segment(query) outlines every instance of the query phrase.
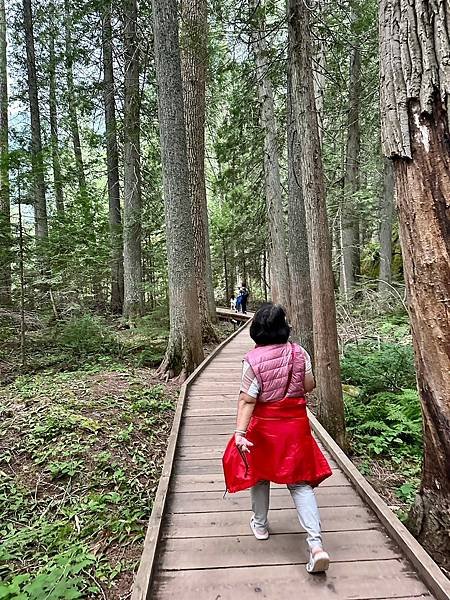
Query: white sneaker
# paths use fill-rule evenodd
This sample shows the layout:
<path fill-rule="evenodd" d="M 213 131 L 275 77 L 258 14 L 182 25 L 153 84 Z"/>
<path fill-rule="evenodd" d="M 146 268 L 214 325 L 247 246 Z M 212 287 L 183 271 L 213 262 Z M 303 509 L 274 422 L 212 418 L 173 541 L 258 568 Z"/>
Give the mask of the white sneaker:
<path fill-rule="evenodd" d="M 252 531 L 254 535 L 257 540 L 267 540 L 269 537 L 269 532 L 267 528 L 268 527 L 264 527 L 256 526 L 254 521 L 254 517 L 252 517 L 250 521 L 250 526 Z"/>
<path fill-rule="evenodd" d="M 306 566 L 307 573 L 317 573 L 324 572 L 328 569 L 330 561 L 330 557 L 329 557 L 328 553 L 322 550 L 317 552 L 313 555 L 311 552 L 310 556 L 310 560 Z"/>

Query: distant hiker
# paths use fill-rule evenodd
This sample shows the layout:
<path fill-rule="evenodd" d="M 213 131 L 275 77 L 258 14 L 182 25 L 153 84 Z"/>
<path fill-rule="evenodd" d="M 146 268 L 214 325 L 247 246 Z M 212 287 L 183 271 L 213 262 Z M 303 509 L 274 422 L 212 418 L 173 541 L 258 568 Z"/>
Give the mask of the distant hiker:
<path fill-rule="evenodd" d="M 230 310 L 234 311 L 236 308 L 236 300 L 234 295 L 232 295 L 230 301 Z"/>
<path fill-rule="evenodd" d="M 330 466 L 312 436 L 306 409 L 306 393 L 312 391 L 315 386 L 310 357 L 301 346 L 288 342 L 290 330 L 284 309 L 279 305 L 269 303 L 262 306 L 255 314 L 250 329 L 250 335 L 257 346 L 244 357 L 242 379 L 238 404 L 237 425 L 234 435 L 229 442 L 223 457 L 223 463 L 226 486 L 229 493 L 251 488 L 251 494 L 253 515 L 250 522 L 251 529 L 257 540 L 266 540 L 269 536 L 269 527 L 267 518 L 269 506 L 270 482 L 286 484 L 293 499 L 301 526 L 306 530 L 310 557 L 305 569 L 311 573 L 327 571 L 329 564 L 329 555 L 323 550 L 319 512 L 313 488 L 331 475 Z"/>
<path fill-rule="evenodd" d="M 249 294 L 249 292 L 246 286 L 246 282 L 242 282 L 241 285 L 239 292 L 240 293 L 242 298 L 241 303 L 242 311 L 245 315 L 246 314 L 247 306 L 247 301 Z"/>
<path fill-rule="evenodd" d="M 239 290 L 237 297 L 236 296 L 235 308 L 236 312 L 241 312 L 242 308 L 242 295 Z"/>

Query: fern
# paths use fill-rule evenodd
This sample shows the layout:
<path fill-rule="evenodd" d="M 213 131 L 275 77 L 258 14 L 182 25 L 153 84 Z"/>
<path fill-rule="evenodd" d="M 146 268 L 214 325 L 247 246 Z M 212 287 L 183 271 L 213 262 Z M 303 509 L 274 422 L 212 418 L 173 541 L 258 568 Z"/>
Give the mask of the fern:
<path fill-rule="evenodd" d="M 358 453 L 391 456 L 420 456 L 422 451 L 422 425 L 419 398 L 416 390 L 406 389 L 399 392 L 382 392 L 369 397 L 366 393 L 355 397 L 345 396 L 346 419 L 348 430 L 354 450 Z"/>

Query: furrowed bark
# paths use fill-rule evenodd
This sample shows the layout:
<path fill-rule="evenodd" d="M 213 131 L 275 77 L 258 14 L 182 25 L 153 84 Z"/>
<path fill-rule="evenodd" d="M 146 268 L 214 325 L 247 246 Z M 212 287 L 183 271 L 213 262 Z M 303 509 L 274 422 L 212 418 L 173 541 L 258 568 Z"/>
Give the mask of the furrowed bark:
<path fill-rule="evenodd" d="M 331 260 L 331 247 L 325 199 L 324 180 L 316 109 L 315 109 L 309 19 L 309 9 L 302 0 L 288 0 L 288 20 L 292 46 L 292 84 L 295 102 L 298 135 L 302 141 L 301 164 L 301 182 L 306 211 L 311 278 L 311 288 L 314 328 L 315 370 L 318 386 L 318 416 L 320 420 L 341 447 L 345 447 L 345 424 L 338 352 L 334 284 Z"/>
<path fill-rule="evenodd" d="M 38 242 L 48 238 L 48 226 L 46 196 L 45 191 L 44 168 L 42 148 L 40 112 L 39 105 L 34 42 L 33 21 L 31 0 L 23 0 L 23 7 L 24 25 L 27 59 L 28 91 L 30 107 L 32 171 L 34 195 L 35 235 Z"/>
<path fill-rule="evenodd" d="M 289 312 L 289 279 L 286 255 L 286 227 L 284 221 L 282 192 L 279 165 L 279 152 L 277 140 L 277 132 L 272 84 L 268 70 L 269 65 L 268 52 L 265 36 L 264 19 L 257 15 L 261 9 L 254 0 L 250 0 L 250 9 L 253 15 L 252 43 L 256 63 L 258 82 L 258 92 L 261 110 L 261 123 L 264 134 L 264 165 L 265 187 L 270 244 L 270 260 L 272 291 L 272 301 L 282 304 Z"/>
<path fill-rule="evenodd" d="M 0 232 L 4 241 L 2 251 L 0 267 L 0 306 L 11 305 L 11 252 L 12 240 L 11 235 L 10 202 L 9 157 L 8 102 L 7 44 L 6 29 L 6 17 L 4 0 L 0 0 Z"/>
<path fill-rule="evenodd" d="M 124 176 L 123 244 L 124 288 L 124 300 L 123 313 L 126 318 L 132 320 L 143 313 L 141 239 L 141 181 L 140 158 L 140 131 L 139 44 L 137 34 L 137 0 L 124 0 L 125 13 L 124 34 L 125 69 L 124 90 L 124 164 L 123 168 Z"/>
<path fill-rule="evenodd" d="M 124 285 L 123 262 L 123 249 L 119 177 L 119 157 L 117 139 L 117 131 L 115 97 L 115 89 L 113 65 L 111 14 L 111 5 L 108 0 L 104 5 L 102 17 L 103 80 L 104 111 L 105 112 L 107 179 L 109 206 L 109 219 L 111 254 L 111 309 L 113 313 L 121 313 L 123 309 Z"/>
<path fill-rule="evenodd" d="M 295 104 L 292 98 L 292 90 L 291 71 L 289 63 L 291 59 L 291 48 L 288 59 L 287 113 L 288 169 L 288 257 L 290 284 L 290 318 L 293 329 L 293 337 L 298 340 L 314 361 L 313 323 L 311 289 L 311 281 L 305 209 L 301 183 L 301 173 L 300 162 L 301 146 L 297 131 L 296 116 L 294 112 Z"/>
<path fill-rule="evenodd" d="M 181 5 L 181 61 L 186 130 L 186 135 L 189 181 L 194 238 L 194 258 L 196 270 L 197 291 L 203 339 L 217 341 L 217 335 L 212 325 L 212 321 L 217 321 L 212 279 L 205 174 L 205 109 L 206 74 L 208 58 L 207 0 L 182 0 Z"/>
<path fill-rule="evenodd" d="M 424 438 L 424 458 L 421 485 L 410 520 L 410 526 L 422 544 L 443 568 L 450 570 L 450 415 L 450 161 L 449 139 L 450 49 L 449 39 L 450 7 L 444 0 L 430 2 L 419 0 L 412 5 L 405 0 L 380 0 L 381 103 L 383 148 L 385 156 L 393 158 L 396 194 L 408 305 L 412 330 L 418 386 L 422 405 Z"/>
<path fill-rule="evenodd" d="M 155 59 L 158 90 L 158 101 L 165 207 L 169 284 L 170 328 L 169 340 L 165 357 L 159 369 L 160 373 L 170 376 L 179 375 L 181 379 L 186 378 L 204 358 L 201 340 L 201 326 L 198 306 L 195 274 L 193 228 L 189 198 L 189 180 L 181 71 L 180 50 L 179 45 L 176 0 L 152 0 L 154 27 L 154 37 Z"/>

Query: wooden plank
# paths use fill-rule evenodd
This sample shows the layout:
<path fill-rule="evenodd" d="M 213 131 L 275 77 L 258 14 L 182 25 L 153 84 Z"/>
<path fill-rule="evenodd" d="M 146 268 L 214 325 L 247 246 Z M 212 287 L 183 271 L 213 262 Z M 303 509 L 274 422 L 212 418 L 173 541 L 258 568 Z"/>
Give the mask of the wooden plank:
<path fill-rule="evenodd" d="M 191 436 L 196 436 L 196 435 L 204 437 L 206 435 L 211 436 L 217 434 L 226 434 L 231 435 L 233 431 L 229 426 L 233 424 L 222 423 L 222 421 L 219 421 L 210 425 L 192 424 L 187 427 L 183 425 L 182 430 L 183 433 L 187 433 Z"/>
<path fill-rule="evenodd" d="M 184 411 L 184 413 L 187 417 L 194 416 L 232 416 L 236 419 L 236 405 L 225 406 L 217 405 L 210 406 L 209 405 L 207 409 L 203 404 L 201 407 L 190 407 L 189 402 Z"/>
<path fill-rule="evenodd" d="M 174 465 L 174 474 L 222 474 L 222 466 L 221 461 L 217 460 L 201 459 L 191 459 L 187 460 L 181 459 L 177 459 Z M 328 460 L 329 465 L 334 470 L 337 466 L 333 460 Z M 225 443 L 222 447 L 225 448 Z"/>
<path fill-rule="evenodd" d="M 176 459 L 187 460 L 209 460 L 213 459 L 221 461 L 224 451 L 224 446 L 219 446 L 216 441 L 215 444 L 205 440 L 200 436 L 195 436 L 191 444 L 187 445 L 179 446 L 176 455 Z M 327 459 L 331 460 L 328 453 L 324 453 Z"/>
<path fill-rule="evenodd" d="M 156 549 L 161 532 L 162 520 L 166 504 L 170 480 L 172 475 L 175 451 L 179 433 L 183 409 L 189 387 L 208 364 L 212 362 L 221 349 L 239 335 L 240 330 L 238 329 L 212 352 L 191 375 L 181 387 L 167 448 L 162 474 L 160 478 L 156 495 L 144 542 L 144 546 L 139 566 L 133 585 L 131 600 L 146 600 L 150 590 L 150 583 L 155 566 Z"/>
<path fill-rule="evenodd" d="M 242 321 L 250 321 L 254 314 L 255 313 L 251 312 L 243 313 L 234 311 L 229 308 L 217 307 L 216 310 L 218 317 L 228 319 L 232 319 Z"/>
<path fill-rule="evenodd" d="M 361 497 L 374 511 L 392 538 L 401 548 L 431 592 L 439 600 L 450 600 L 450 582 L 430 556 L 388 507 L 365 478 L 361 474 L 342 450 L 334 441 L 313 415 L 310 415 L 311 425 L 316 435 L 327 449 L 332 453 L 341 469 L 348 477 Z"/>
<path fill-rule="evenodd" d="M 207 382 L 200 385 L 196 385 L 192 390 L 193 397 L 200 395 L 212 397 L 211 396 L 217 397 L 219 394 L 224 395 L 228 395 L 235 394 L 236 399 L 240 391 L 239 384 L 235 382 L 231 383 L 221 382 L 215 382 L 211 380 Z"/>
<path fill-rule="evenodd" d="M 223 492 L 201 492 L 181 493 L 175 492 L 170 495 L 167 511 L 175 513 L 195 513 L 241 511 L 249 511 L 251 507 L 250 494 L 244 492 L 237 494 L 228 494 L 223 499 Z M 320 507 L 346 506 L 351 507 L 364 505 L 361 499 L 351 487 L 322 487 L 317 490 L 316 497 Z M 271 510 L 290 508 L 294 505 L 289 493 L 282 489 L 279 495 L 275 489 L 271 496 Z"/>
<path fill-rule="evenodd" d="M 207 412 L 200 416 L 194 416 L 185 414 L 183 420 L 183 428 L 187 429 L 193 426 L 205 426 L 207 427 L 211 425 L 221 424 L 227 427 L 228 431 L 233 430 L 233 426 L 235 426 L 236 420 L 236 415 L 221 416 L 221 418 L 217 418 L 217 416 L 211 416 Z M 236 414 L 236 408 L 235 411 Z"/>
<path fill-rule="evenodd" d="M 404 560 L 359 561 L 356 565 L 348 562 L 332 563 L 326 575 L 311 576 L 307 574 L 303 565 L 280 565 L 275 569 L 265 566 L 226 569 L 159 571 L 155 580 L 152 597 L 156 600 L 166 600 L 194 598 L 198 600 L 277 600 L 298 598 L 302 600 L 379 600 L 383 598 L 411 599 L 426 596 L 427 590 Z"/>
<path fill-rule="evenodd" d="M 305 564 L 308 559 L 305 533 L 297 534 L 281 534 L 272 536 L 263 543 L 252 536 L 243 536 L 212 538 L 191 538 L 187 539 L 169 538 L 160 540 L 161 548 L 160 569 L 209 569 L 229 567 L 245 567 L 261 565 Z M 375 530 L 331 532 L 323 534 L 324 545 L 332 558 L 333 563 L 352 561 L 393 559 L 400 557 L 400 551 L 383 532 Z"/>
<path fill-rule="evenodd" d="M 189 397 L 189 406 L 192 406 L 193 404 L 197 404 L 201 405 L 204 401 L 210 401 L 214 399 L 219 403 L 221 401 L 225 403 L 231 400 L 237 401 L 238 394 L 235 390 L 233 393 L 222 393 L 222 391 L 211 391 L 211 393 L 194 393 L 190 392 Z"/>
<path fill-rule="evenodd" d="M 224 484 L 223 473 L 217 474 L 182 475 L 182 474 L 175 475 L 172 481 L 172 489 L 178 492 L 211 491 L 224 491 Z M 352 486 L 340 470 L 334 470 L 333 475 L 323 482 L 319 487 L 327 487 Z M 276 484 L 272 484 L 271 489 L 286 489 L 286 485 Z"/>
<path fill-rule="evenodd" d="M 241 364 L 238 364 L 234 367 L 225 365 L 221 366 L 215 363 L 214 362 L 211 366 L 206 368 L 204 374 L 205 377 L 209 377 L 210 373 L 229 373 L 233 375 L 237 375 L 239 376 L 242 372 L 242 368 Z M 230 379 L 231 382 L 231 376 Z M 239 383 L 239 378 L 238 381 Z"/>
<path fill-rule="evenodd" d="M 223 512 L 219 513 L 182 514 L 174 513 L 166 515 L 163 537 L 170 538 L 220 537 L 252 535 L 249 525 L 250 512 L 245 516 L 240 512 Z M 321 509 L 321 520 L 323 532 L 377 529 L 381 527 L 378 521 L 366 507 L 354 507 L 350 510 L 346 507 L 326 507 Z M 298 533 L 302 531 L 298 521 L 297 514 L 294 508 L 277 510 L 270 513 L 270 531 L 272 535 L 292 533 Z"/>

